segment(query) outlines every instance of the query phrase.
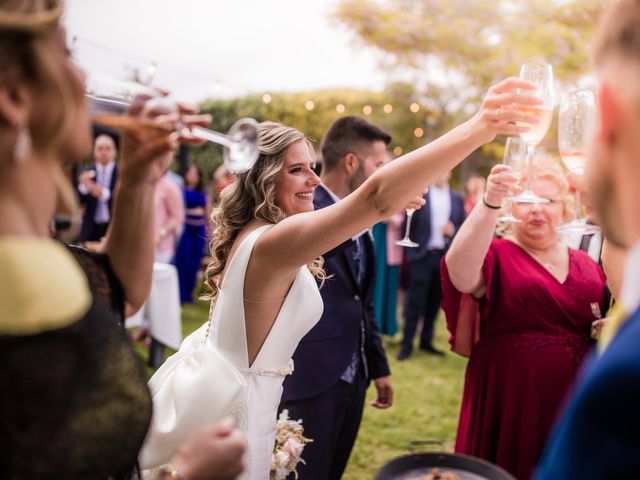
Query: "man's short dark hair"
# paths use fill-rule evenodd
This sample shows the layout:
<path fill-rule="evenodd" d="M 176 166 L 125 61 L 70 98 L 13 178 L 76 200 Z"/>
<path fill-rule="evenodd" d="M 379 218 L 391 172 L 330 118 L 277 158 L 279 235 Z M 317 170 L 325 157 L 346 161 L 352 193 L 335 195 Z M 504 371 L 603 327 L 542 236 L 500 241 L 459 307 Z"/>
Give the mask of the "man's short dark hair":
<path fill-rule="evenodd" d="M 362 118 L 354 116 L 346 116 L 337 120 L 330 126 L 323 139 L 321 145 L 321 149 L 323 160 L 323 171 L 330 171 L 339 164 L 346 154 L 351 153 L 363 155 L 361 151 L 371 146 L 374 141 L 383 141 L 387 146 L 391 141 L 392 137 L 378 126 Z"/>

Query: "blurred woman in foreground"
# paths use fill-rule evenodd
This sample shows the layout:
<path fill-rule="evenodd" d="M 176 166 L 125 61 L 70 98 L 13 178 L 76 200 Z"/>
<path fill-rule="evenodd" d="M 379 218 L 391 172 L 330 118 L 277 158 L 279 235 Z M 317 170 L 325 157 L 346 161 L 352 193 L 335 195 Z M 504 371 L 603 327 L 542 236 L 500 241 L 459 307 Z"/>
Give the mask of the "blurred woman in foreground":
<path fill-rule="evenodd" d="M 153 128 L 123 136 L 123 165 L 112 226 L 108 234 L 104 254 L 92 254 L 80 249 L 69 249 L 49 238 L 51 221 L 57 204 L 62 203 L 65 210 L 77 218 L 77 204 L 63 167 L 85 156 L 91 148 L 90 124 L 84 98 L 84 76 L 70 58 L 59 22 L 63 10 L 58 0 L 4 0 L 0 5 L 0 219 L 0 384 L 4 385 L 0 398 L 0 477 L 10 479 L 77 478 L 130 479 L 149 423 L 151 408 L 145 371 L 127 341 L 121 324 L 125 301 L 137 310 L 143 302 L 149 289 L 153 258 L 153 192 L 178 143 L 178 134 Z M 227 424 L 195 432 L 175 453 L 165 478 L 233 478 L 240 471 L 243 439 Z M 132 106 L 131 114 L 151 119 L 157 115 L 142 98 Z"/>

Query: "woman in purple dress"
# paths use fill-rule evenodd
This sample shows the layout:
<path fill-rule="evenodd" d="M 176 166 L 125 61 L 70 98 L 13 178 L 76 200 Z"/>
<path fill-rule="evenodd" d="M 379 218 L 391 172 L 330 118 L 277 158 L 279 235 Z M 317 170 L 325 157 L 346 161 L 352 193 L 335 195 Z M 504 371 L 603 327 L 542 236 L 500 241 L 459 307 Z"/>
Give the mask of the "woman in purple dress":
<path fill-rule="evenodd" d="M 177 250 L 175 263 L 179 273 L 180 295 L 181 303 L 192 303 L 197 276 L 200 268 L 207 236 L 205 226 L 206 222 L 207 198 L 204 190 L 202 173 L 198 166 L 190 165 L 184 175 L 185 185 L 184 197 L 186 210 L 184 230 Z"/>
<path fill-rule="evenodd" d="M 497 165 L 489 176 L 486 194 L 462 226 L 443 262 L 443 302 L 454 351 L 469 356 L 455 450 L 491 461 L 508 470 L 519 479 L 529 479 L 560 407 L 591 344 L 590 329 L 598 310 L 603 309 L 605 277 L 600 268 L 586 253 L 565 247 L 555 229 L 569 214 L 566 204 L 567 183 L 560 171 L 548 168 L 535 171 L 534 192 L 550 201 L 545 204 L 513 204 L 513 214 L 522 221 L 513 225 L 512 234 L 502 239 L 493 238 L 501 202 L 516 186 L 516 179 L 505 165 Z"/>

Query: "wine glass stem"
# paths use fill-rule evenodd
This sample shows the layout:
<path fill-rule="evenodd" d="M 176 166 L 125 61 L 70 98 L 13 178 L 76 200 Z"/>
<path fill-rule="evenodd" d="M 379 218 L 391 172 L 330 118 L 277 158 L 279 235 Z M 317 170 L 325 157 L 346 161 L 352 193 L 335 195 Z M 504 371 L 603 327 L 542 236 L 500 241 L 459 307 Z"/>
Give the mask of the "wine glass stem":
<path fill-rule="evenodd" d="M 575 196 L 575 201 L 574 216 L 573 214 L 574 221 L 578 221 L 580 217 L 580 213 L 581 209 L 579 194 L 577 190 L 576 190 L 574 194 Z"/>
<path fill-rule="evenodd" d="M 201 127 L 193 127 L 189 129 L 192 136 L 215 143 L 221 145 L 229 147 L 234 144 L 234 141 L 226 135 L 212 130 Z"/>
<path fill-rule="evenodd" d="M 527 143 L 526 152 L 526 191 L 529 192 L 531 191 L 533 172 L 533 168 L 532 163 L 535 150 L 535 146 L 531 144 Z"/>
<path fill-rule="evenodd" d="M 404 239 L 409 239 L 410 226 L 413 213 L 414 212 L 407 212 L 407 221 L 405 231 Z"/>

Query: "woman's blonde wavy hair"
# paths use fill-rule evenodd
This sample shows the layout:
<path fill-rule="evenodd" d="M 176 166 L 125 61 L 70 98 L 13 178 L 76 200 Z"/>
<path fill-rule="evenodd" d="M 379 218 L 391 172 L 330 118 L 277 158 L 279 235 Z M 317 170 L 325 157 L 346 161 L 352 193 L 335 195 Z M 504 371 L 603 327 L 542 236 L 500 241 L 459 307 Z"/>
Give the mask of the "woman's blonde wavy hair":
<path fill-rule="evenodd" d="M 235 180 L 221 192 L 221 201 L 213 210 L 210 217 L 213 233 L 210 245 L 211 261 L 206 270 L 205 279 L 212 292 L 204 298 L 215 299 L 219 292 L 221 274 L 225 269 L 232 246 L 241 230 L 254 218 L 275 224 L 284 219 L 286 215 L 275 202 L 275 183 L 276 177 L 283 167 L 286 153 L 291 144 L 301 141 L 307 145 L 311 154 L 315 155 L 311 142 L 299 130 L 274 122 L 259 123 L 259 156 L 254 166 L 246 173 L 238 174 Z M 326 277 L 323 268 L 323 258 L 319 257 L 311 262 L 308 266 L 313 275 L 322 282 Z"/>
<path fill-rule="evenodd" d="M 47 122 L 42 122 L 42 115 L 32 114 L 25 126 L 28 130 L 33 150 L 38 151 L 49 164 L 53 181 L 57 191 L 59 205 L 74 218 L 80 218 L 80 208 L 71 184 L 63 172 L 61 160 L 57 154 L 58 148 L 64 141 L 72 124 L 73 106 L 73 92 L 60 66 L 51 55 L 51 41 L 60 28 L 60 22 L 63 12 L 62 0 L 1 0 L 0 5 L 0 87 L 16 85 L 24 85 L 36 91 L 47 93 L 47 110 L 50 117 Z M 13 168 L 13 159 L 10 154 L 0 159 L 0 176 L 4 168 Z"/>

